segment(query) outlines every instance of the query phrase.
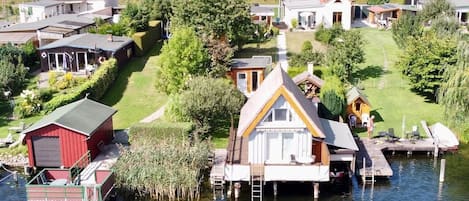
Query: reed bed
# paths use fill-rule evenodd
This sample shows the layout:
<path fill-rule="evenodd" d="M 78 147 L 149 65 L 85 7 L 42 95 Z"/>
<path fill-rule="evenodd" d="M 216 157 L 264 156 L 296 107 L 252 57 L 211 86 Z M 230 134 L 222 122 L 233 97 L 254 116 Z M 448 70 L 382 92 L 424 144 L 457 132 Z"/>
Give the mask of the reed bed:
<path fill-rule="evenodd" d="M 197 200 L 200 196 L 200 186 L 202 182 L 202 171 L 207 165 L 210 152 L 210 143 L 205 141 L 195 142 L 191 142 L 186 138 L 181 139 L 181 129 L 174 129 L 174 133 L 169 132 L 166 126 L 165 133 L 169 135 L 164 136 L 158 133 L 158 128 L 153 130 L 148 128 L 143 131 L 135 128 L 141 133 L 130 133 L 132 139 L 130 148 L 122 149 L 121 156 L 114 167 L 118 183 L 120 187 L 143 197 L 148 196 L 156 200 Z"/>

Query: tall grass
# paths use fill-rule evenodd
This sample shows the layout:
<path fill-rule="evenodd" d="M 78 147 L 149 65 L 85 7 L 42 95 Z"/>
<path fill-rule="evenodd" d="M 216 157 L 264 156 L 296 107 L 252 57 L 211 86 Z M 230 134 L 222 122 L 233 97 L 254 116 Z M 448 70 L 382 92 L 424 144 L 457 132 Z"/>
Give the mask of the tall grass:
<path fill-rule="evenodd" d="M 140 133 L 132 133 L 131 147 L 127 149 L 122 149 L 121 156 L 114 167 L 119 187 L 129 192 L 136 193 L 137 196 L 145 197 L 149 197 L 156 200 L 197 200 L 200 196 L 200 185 L 202 182 L 202 171 L 207 165 L 210 152 L 210 143 L 205 141 L 201 142 L 192 142 L 185 138 L 180 138 L 181 134 L 181 130 L 175 129 L 176 133 L 163 136 L 156 133 L 158 129 L 151 131 L 147 129 L 145 130 L 140 130 Z"/>

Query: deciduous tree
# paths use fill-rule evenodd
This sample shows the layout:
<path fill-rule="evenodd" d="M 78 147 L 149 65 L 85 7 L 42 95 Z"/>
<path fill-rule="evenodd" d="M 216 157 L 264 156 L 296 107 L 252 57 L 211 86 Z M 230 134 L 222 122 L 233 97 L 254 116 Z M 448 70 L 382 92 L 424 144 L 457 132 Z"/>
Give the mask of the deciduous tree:
<path fill-rule="evenodd" d="M 351 76 L 356 67 L 356 65 L 365 61 L 363 46 L 364 43 L 359 31 L 352 30 L 344 32 L 332 42 L 332 45 L 328 52 L 327 61 L 330 67 L 332 67 L 332 73 L 338 76 L 341 80 L 345 81 L 346 80 L 351 81 L 352 77 Z"/>
<path fill-rule="evenodd" d="M 232 43 L 241 47 L 247 39 L 247 36 L 253 35 L 254 31 L 250 16 L 250 7 L 245 0 L 174 0 L 172 6 L 173 15 L 171 19 L 172 24 L 176 26 L 181 26 L 181 25 L 193 27 L 199 34 L 208 36 L 213 35 L 222 40 L 230 39 Z"/>
<path fill-rule="evenodd" d="M 423 33 L 423 26 L 419 17 L 419 16 L 407 14 L 403 14 L 405 15 L 400 16 L 396 22 L 392 24 L 392 30 L 393 38 L 397 45 L 401 48 L 405 48 L 410 37 L 420 37 Z"/>
<path fill-rule="evenodd" d="M 435 100 L 437 90 L 440 86 L 442 82 L 445 69 L 451 68 L 457 61 L 455 56 L 456 52 L 456 39 L 452 37 L 442 37 L 432 32 L 426 32 L 423 36 L 410 40 L 406 48 L 402 54 L 397 64 L 405 75 L 409 78 L 411 86 L 416 92 L 426 96 L 432 100 Z"/>
<path fill-rule="evenodd" d="M 163 46 L 159 62 L 159 67 L 157 70 L 157 88 L 169 94 L 177 93 L 180 92 L 187 80 L 198 75 L 204 74 L 208 72 L 209 56 L 202 42 L 192 28 L 182 27 L 175 30 L 171 39 Z"/>
<path fill-rule="evenodd" d="M 428 22 L 442 16 L 447 17 L 454 17 L 455 15 L 455 11 L 451 4 L 446 0 L 427 0 L 423 8 L 419 13 L 419 14 L 424 22 Z"/>
<path fill-rule="evenodd" d="M 211 132 L 215 127 L 221 123 L 226 125 L 226 122 L 231 120 L 233 124 L 233 116 L 240 111 L 245 99 L 243 94 L 237 89 L 236 89 L 232 83 L 225 79 L 205 77 L 197 77 L 187 81 L 187 89 L 182 92 L 179 100 L 181 105 L 179 106 L 184 114 L 191 119 L 196 126 L 196 130 L 198 134 L 205 134 Z"/>

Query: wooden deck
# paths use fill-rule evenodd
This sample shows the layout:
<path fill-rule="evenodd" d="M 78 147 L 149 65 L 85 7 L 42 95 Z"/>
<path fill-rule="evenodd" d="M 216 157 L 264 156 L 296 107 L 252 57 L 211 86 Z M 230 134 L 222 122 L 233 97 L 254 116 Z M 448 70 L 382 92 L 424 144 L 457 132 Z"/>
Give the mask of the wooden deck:
<path fill-rule="evenodd" d="M 210 173 L 210 177 L 211 181 L 218 180 L 224 180 L 224 173 L 225 163 L 227 155 L 227 151 L 224 149 L 216 149 L 212 168 Z"/>
<path fill-rule="evenodd" d="M 357 168 L 359 169 L 358 174 L 363 177 L 372 177 L 374 172 L 374 176 L 379 177 L 388 177 L 393 176 L 393 172 L 388 162 L 383 153 L 383 151 L 403 151 L 411 153 L 412 152 L 432 152 L 436 149 L 432 138 L 427 138 L 419 140 L 414 141 L 406 140 L 401 140 L 394 142 L 388 142 L 384 139 L 377 139 L 363 139 L 357 140 L 357 144 L 359 147 L 359 151 L 357 155 Z M 365 168 L 363 168 L 363 163 L 365 163 Z"/>

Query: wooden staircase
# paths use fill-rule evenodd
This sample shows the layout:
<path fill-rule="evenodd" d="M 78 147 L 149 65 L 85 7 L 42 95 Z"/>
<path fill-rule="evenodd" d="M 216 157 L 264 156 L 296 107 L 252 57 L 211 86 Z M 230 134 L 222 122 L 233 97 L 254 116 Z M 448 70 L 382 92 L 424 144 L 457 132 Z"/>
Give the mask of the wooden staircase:
<path fill-rule="evenodd" d="M 262 201 L 263 199 L 263 195 L 264 175 L 264 165 L 262 164 L 255 164 L 251 165 L 251 176 L 250 180 L 251 188 L 251 201 L 256 201 L 254 200 Z"/>

